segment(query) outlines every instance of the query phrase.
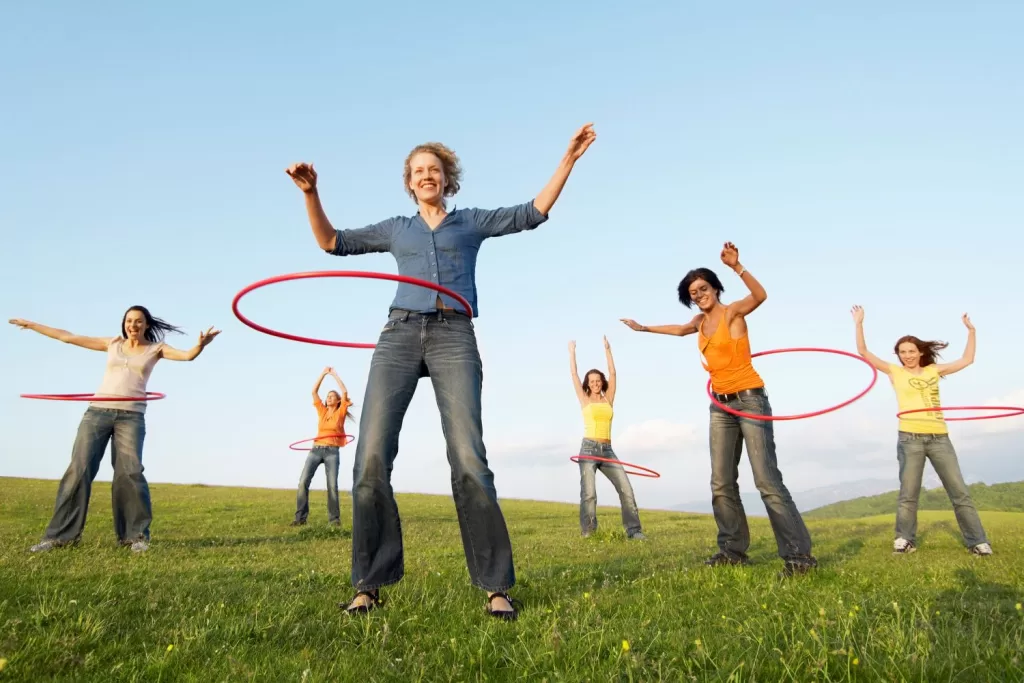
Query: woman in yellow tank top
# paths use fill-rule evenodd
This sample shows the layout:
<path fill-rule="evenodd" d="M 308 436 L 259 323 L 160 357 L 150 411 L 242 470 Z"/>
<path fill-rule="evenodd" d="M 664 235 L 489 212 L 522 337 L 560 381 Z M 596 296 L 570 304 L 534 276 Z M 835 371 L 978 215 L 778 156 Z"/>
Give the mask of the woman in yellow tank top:
<path fill-rule="evenodd" d="M 777 464 L 772 421 L 737 417 L 710 404 L 710 436 L 712 505 L 717 526 L 719 551 L 705 561 L 707 565 L 748 564 L 749 530 L 738 487 L 738 466 L 745 443 L 755 482 L 766 508 L 776 540 L 779 555 L 784 561 L 783 576 L 806 572 L 818 564 L 812 555 L 810 535 L 783 479 Z M 746 318 L 768 298 L 765 289 L 739 262 L 738 249 L 730 242 L 726 242 L 720 255 L 723 263 L 737 274 L 750 291 L 749 296 L 725 305 L 719 299 L 725 288 L 716 274 L 706 267 L 689 271 L 678 286 L 679 301 L 688 308 L 696 304 L 700 312 L 687 324 L 647 327 L 628 319 L 621 320 L 633 330 L 679 336 L 696 334 L 704 368 L 709 372 L 716 400 L 732 409 L 752 414 L 768 416 L 772 414 L 764 383 L 752 365 Z"/>
<path fill-rule="evenodd" d="M 951 501 L 966 546 L 976 555 L 992 555 L 992 550 L 960 469 L 956 453 L 950 440 L 942 411 L 913 413 L 899 419 L 897 451 L 900 483 L 893 550 L 895 554 L 913 553 L 916 549 L 917 508 L 926 458 L 930 461 Z M 897 340 L 894 348 L 899 364 L 885 362 L 867 349 L 863 328 L 864 312 L 862 307 L 854 305 L 852 312 L 856 329 L 857 352 L 889 377 L 896 393 L 899 411 L 928 408 L 941 408 L 938 383 L 940 378 L 959 371 L 974 362 L 976 344 L 975 329 L 966 313 L 961 319 L 968 330 L 967 346 L 962 357 L 951 363 L 937 363 L 940 351 L 949 345 L 943 342 L 925 341 L 909 334 Z"/>
<path fill-rule="evenodd" d="M 616 373 L 609 342 L 605 336 L 604 343 L 608 372 L 607 378 L 598 368 L 589 370 L 581 383 L 577 369 L 575 342 L 569 343 L 570 367 L 573 383 L 583 414 L 585 431 L 579 454 L 614 460 L 618 459 L 611 446 L 611 427 L 616 389 Z M 615 487 L 620 499 L 622 522 L 628 539 L 644 540 L 637 506 L 632 488 L 625 470 L 618 464 L 593 460 L 581 460 L 579 464 L 581 477 L 580 525 L 583 537 L 589 536 L 597 529 L 596 504 L 596 471 L 601 471 Z"/>

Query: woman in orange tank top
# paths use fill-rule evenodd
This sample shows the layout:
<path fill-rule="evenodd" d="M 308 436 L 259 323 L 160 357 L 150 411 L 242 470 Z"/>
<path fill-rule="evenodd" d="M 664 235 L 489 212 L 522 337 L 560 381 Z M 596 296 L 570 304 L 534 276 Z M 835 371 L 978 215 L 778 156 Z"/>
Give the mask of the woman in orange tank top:
<path fill-rule="evenodd" d="M 710 404 L 710 436 L 712 505 L 717 526 L 719 551 L 704 562 L 709 565 L 748 564 L 749 530 L 738 486 L 738 466 L 745 443 L 755 482 L 767 511 L 777 543 L 778 553 L 785 563 L 783 576 L 804 573 L 818 564 L 812 554 L 809 532 L 785 484 L 777 464 L 772 421 L 738 417 Z M 772 413 L 764 383 L 752 365 L 746 318 L 768 298 L 765 289 L 739 262 L 738 248 L 726 241 L 721 253 L 721 261 L 739 276 L 750 292 L 746 297 L 726 305 L 719 300 L 724 288 L 716 273 L 707 268 L 698 268 L 687 273 L 678 287 L 679 301 L 689 309 L 696 303 L 700 313 L 683 325 L 643 326 L 630 319 L 621 320 L 633 330 L 678 336 L 697 334 L 703 365 L 710 375 L 715 399 L 732 410 L 769 417 Z"/>

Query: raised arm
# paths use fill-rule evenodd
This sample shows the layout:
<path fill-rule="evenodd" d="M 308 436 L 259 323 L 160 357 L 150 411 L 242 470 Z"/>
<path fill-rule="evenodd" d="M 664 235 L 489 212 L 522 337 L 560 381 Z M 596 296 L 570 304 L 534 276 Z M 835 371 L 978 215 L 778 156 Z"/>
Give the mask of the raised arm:
<path fill-rule="evenodd" d="M 723 263 L 737 273 L 750 292 L 748 296 L 729 304 L 728 308 L 733 315 L 742 317 L 754 312 L 767 298 L 767 292 L 758 280 L 743 267 L 739 260 L 738 250 L 732 242 L 726 242 L 721 253 L 721 259 Z"/>
<path fill-rule="evenodd" d="M 540 213 L 546 217 L 557 200 L 576 162 L 596 139 L 596 133 L 593 129 L 593 123 L 587 123 L 575 132 L 563 157 L 550 180 L 535 198 L 533 204 Z"/>
<path fill-rule="evenodd" d="M 332 367 L 325 367 L 314 385 L 312 392 L 312 397 L 315 404 L 322 402 L 319 393 L 322 383 L 325 377 L 332 372 Z"/>
<path fill-rule="evenodd" d="M 342 256 L 384 252 L 389 250 L 391 241 L 392 223 L 390 219 L 381 223 L 358 229 L 341 231 L 334 228 L 327 216 L 318 193 L 317 184 L 317 175 L 312 165 L 300 162 L 289 167 L 286 172 L 303 192 L 308 219 L 315 239 L 320 248 L 334 255 Z"/>
<path fill-rule="evenodd" d="M 575 341 L 569 341 L 569 355 L 571 379 L 578 399 L 582 405 L 586 400 L 586 396 L 583 390 L 581 381 L 578 374 L 576 355 L 576 346 Z"/>
<path fill-rule="evenodd" d="M 860 305 L 855 305 L 851 310 L 855 324 L 856 332 L 856 344 L 858 354 L 870 362 L 873 367 L 887 375 L 891 374 L 890 365 L 872 353 L 867 348 L 863 329 L 864 311 Z"/>
<path fill-rule="evenodd" d="M 962 320 L 968 331 L 968 338 L 965 350 L 961 358 L 950 363 L 940 364 L 936 365 L 937 372 L 941 376 L 952 374 L 961 370 L 972 364 L 975 360 L 976 342 L 976 331 L 967 314 L 962 315 Z"/>
<path fill-rule="evenodd" d="M 333 368 L 331 368 L 330 371 L 331 376 L 335 379 L 339 386 L 341 393 L 344 398 L 348 393 L 347 388 L 343 381 Z"/>
<path fill-rule="evenodd" d="M 606 397 L 610 405 L 613 405 L 617 386 L 616 375 L 616 371 L 614 363 L 613 356 L 607 337 L 603 337 L 608 373 L 607 377 L 608 383 L 608 387 L 606 391 Z"/>
<path fill-rule="evenodd" d="M 198 340 L 195 346 L 187 350 L 180 350 L 165 344 L 160 351 L 162 359 L 174 361 L 193 361 L 200 355 L 205 347 L 211 343 L 216 336 L 220 334 L 221 330 L 215 330 L 212 326 L 204 332 L 201 332 Z"/>
<path fill-rule="evenodd" d="M 652 326 L 642 325 L 631 319 L 621 319 L 619 320 L 635 331 L 647 332 L 661 334 L 676 336 L 686 336 L 697 332 L 699 321 L 703 314 L 698 314 L 689 323 L 683 324 Z"/>
<path fill-rule="evenodd" d="M 21 319 L 10 319 L 9 323 L 17 326 L 22 329 L 28 329 L 53 339 L 94 351 L 106 351 L 113 337 L 92 337 L 77 335 L 65 330 L 51 327 Z"/>

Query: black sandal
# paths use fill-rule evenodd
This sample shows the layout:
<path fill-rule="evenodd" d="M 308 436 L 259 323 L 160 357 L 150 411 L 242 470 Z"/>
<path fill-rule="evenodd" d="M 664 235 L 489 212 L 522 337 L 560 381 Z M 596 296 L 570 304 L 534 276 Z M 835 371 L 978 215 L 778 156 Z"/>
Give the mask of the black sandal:
<path fill-rule="evenodd" d="M 349 603 L 338 604 L 342 608 L 349 614 L 364 614 L 383 604 L 376 589 L 372 591 L 359 591 Z M 366 595 L 370 600 L 369 604 L 362 604 L 353 607 L 352 603 L 361 596 Z"/>
<path fill-rule="evenodd" d="M 516 621 L 518 614 L 516 607 L 518 601 L 514 601 L 506 592 L 496 592 L 488 598 L 486 607 L 489 614 L 494 617 L 508 621 Z M 496 611 L 491 609 L 491 604 L 494 599 L 499 597 L 505 599 L 513 609 L 510 611 Z"/>

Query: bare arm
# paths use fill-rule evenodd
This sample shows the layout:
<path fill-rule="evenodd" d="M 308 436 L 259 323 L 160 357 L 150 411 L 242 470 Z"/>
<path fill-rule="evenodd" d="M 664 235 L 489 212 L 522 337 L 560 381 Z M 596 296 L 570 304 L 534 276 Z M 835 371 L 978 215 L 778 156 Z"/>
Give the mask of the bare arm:
<path fill-rule="evenodd" d="M 743 317 L 753 312 L 767 299 L 767 292 L 761 284 L 738 260 L 738 250 L 732 242 L 726 242 L 720 255 L 723 263 L 733 269 L 748 288 L 751 294 L 728 305 L 729 311 L 735 316 Z"/>
<path fill-rule="evenodd" d="M 856 331 L 856 344 L 858 354 L 870 362 L 873 367 L 887 375 L 891 374 L 890 365 L 872 353 L 867 349 L 863 327 L 864 311 L 860 306 L 853 306 L 852 313 L 854 318 Z"/>
<path fill-rule="evenodd" d="M 21 319 L 12 319 L 8 321 L 22 329 L 28 329 L 53 339 L 91 350 L 100 351 L 106 351 L 113 337 L 92 337 L 77 335 L 65 330 L 47 326 Z"/>
<path fill-rule="evenodd" d="M 207 331 L 201 332 L 197 344 L 188 350 L 180 350 L 165 344 L 160 350 L 161 358 L 172 361 L 193 361 L 200 355 L 205 347 L 212 342 L 215 337 L 220 334 L 220 330 L 214 330 L 212 326 Z"/>
<path fill-rule="evenodd" d="M 327 217 L 322 205 L 317 188 L 317 174 L 312 164 L 301 162 L 289 167 L 286 172 L 303 192 L 307 214 L 314 236 L 320 248 L 326 251 L 332 251 L 336 248 L 337 233 Z"/>
<path fill-rule="evenodd" d="M 962 318 L 963 322 L 968 329 L 968 341 L 964 352 L 961 358 L 950 363 L 942 364 L 937 364 L 936 368 L 939 375 L 943 376 L 955 373 L 965 368 L 973 363 L 975 359 L 976 343 L 976 331 L 967 314 L 965 313 Z"/>
<path fill-rule="evenodd" d="M 613 405 L 617 386 L 616 373 L 612 352 L 608 341 L 604 336 L 604 342 L 606 359 L 608 370 L 608 387 L 606 391 L 606 397 L 609 403 Z"/>
<path fill-rule="evenodd" d="M 535 208 L 546 217 L 557 200 L 576 162 L 596 138 L 596 134 L 593 130 L 593 124 L 588 123 L 575 132 L 568 149 L 549 181 L 533 201 Z"/>
<path fill-rule="evenodd" d="M 338 384 L 341 391 L 343 397 L 347 395 L 348 393 L 346 386 L 338 374 L 332 368 L 330 371 L 331 376 L 335 379 Z"/>
<path fill-rule="evenodd" d="M 570 341 L 569 347 L 570 372 L 576 394 L 581 405 L 585 403 L 586 399 L 578 373 L 576 354 L 576 346 L 574 341 Z"/>
<path fill-rule="evenodd" d="M 621 319 L 619 320 L 635 331 L 647 332 L 677 336 L 686 336 L 698 332 L 698 323 L 703 314 L 698 314 L 689 323 L 683 324 L 652 326 L 641 325 L 632 319 Z"/>
<path fill-rule="evenodd" d="M 331 373 L 331 367 L 326 367 L 319 376 L 312 390 L 312 396 L 315 404 L 321 402 L 319 392 L 323 381 L 326 376 Z"/>

